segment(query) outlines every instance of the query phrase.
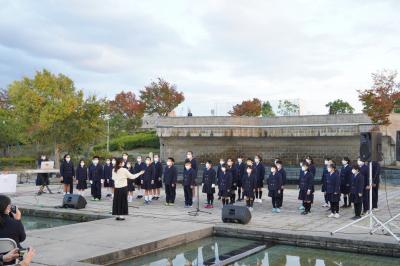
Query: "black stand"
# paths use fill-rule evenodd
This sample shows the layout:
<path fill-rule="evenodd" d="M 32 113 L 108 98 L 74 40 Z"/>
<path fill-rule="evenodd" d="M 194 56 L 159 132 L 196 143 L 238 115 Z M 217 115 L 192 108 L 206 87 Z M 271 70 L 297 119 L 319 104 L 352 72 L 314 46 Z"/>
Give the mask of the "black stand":
<path fill-rule="evenodd" d="M 197 185 L 196 188 L 197 186 L 197 203 L 196 210 L 190 211 L 187 213 L 191 216 L 198 216 L 200 212 L 201 213 L 211 214 L 211 212 L 204 211 L 200 210 L 200 205 L 199 188 L 201 186 Z"/>

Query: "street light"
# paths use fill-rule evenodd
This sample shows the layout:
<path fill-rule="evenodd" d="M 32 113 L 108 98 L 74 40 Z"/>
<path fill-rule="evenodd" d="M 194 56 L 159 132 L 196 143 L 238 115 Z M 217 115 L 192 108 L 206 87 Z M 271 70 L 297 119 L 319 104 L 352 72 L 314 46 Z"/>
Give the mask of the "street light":
<path fill-rule="evenodd" d="M 104 117 L 107 122 L 107 139 L 106 143 L 107 147 L 107 152 L 109 152 L 109 144 L 110 128 L 109 123 L 110 119 L 110 115 L 108 114 L 107 113 Z"/>

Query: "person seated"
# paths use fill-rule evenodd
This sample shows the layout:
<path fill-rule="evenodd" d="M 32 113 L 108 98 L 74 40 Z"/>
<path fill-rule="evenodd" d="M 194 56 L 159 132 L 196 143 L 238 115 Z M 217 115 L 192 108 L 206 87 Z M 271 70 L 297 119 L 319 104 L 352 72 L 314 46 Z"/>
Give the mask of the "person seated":
<path fill-rule="evenodd" d="M 5 262 L 6 264 L 6 265 L 13 262 L 20 257 L 19 249 L 17 248 L 15 249 L 14 249 L 5 254 L 0 254 L 0 266 L 3 266 Z M 15 265 L 19 266 L 29 266 L 32 261 L 33 257 L 35 254 L 35 250 L 31 247 L 27 253 L 23 258 L 18 264 Z"/>

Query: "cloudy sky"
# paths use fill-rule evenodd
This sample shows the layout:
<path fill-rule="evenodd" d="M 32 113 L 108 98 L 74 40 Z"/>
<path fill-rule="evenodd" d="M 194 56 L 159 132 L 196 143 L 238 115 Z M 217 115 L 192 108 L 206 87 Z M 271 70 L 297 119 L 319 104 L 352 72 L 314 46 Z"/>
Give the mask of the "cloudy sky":
<path fill-rule="evenodd" d="M 355 90 L 370 87 L 370 73 L 384 69 L 400 70 L 400 1 L 396 0 L 259 0 L 144 1 L 94 0 L 61 1 L 0 0 L 0 88 L 6 88 L 11 81 L 26 76 L 33 76 L 35 71 L 45 68 L 55 73 L 63 73 L 71 77 L 86 93 L 112 98 L 117 92 L 131 90 L 137 93 L 143 86 L 160 77 L 172 82 L 185 94 L 186 101 L 176 109 L 178 114 L 184 114 L 190 107 L 195 115 L 209 115 L 211 109 L 217 109 L 218 115 L 223 115 L 235 103 L 255 97 L 275 103 L 280 99 L 299 99 L 305 114 L 317 114 L 326 113 L 325 103 L 340 98 L 351 103 L 358 111 L 362 110 Z"/>

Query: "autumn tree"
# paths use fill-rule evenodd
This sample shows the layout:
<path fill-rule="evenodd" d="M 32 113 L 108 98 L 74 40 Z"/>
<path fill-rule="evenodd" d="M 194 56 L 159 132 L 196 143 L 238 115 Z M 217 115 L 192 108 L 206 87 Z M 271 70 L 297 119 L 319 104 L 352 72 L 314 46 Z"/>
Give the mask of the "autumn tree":
<path fill-rule="evenodd" d="M 372 75 L 372 79 L 373 83 L 371 89 L 360 90 L 358 91 L 359 95 L 359 98 L 363 105 L 363 112 L 367 114 L 371 119 L 373 123 L 381 125 L 390 125 L 389 117 L 390 113 L 395 109 L 396 105 L 400 100 L 400 83 L 396 81 L 397 73 L 396 71 L 391 71 L 385 70 L 380 72 L 374 73 Z"/>
<path fill-rule="evenodd" d="M 7 156 L 7 148 L 12 145 L 19 143 L 21 139 L 21 130 L 20 126 L 18 122 L 13 116 L 13 109 L 9 99 L 7 91 L 3 89 L 0 89 L 0 147 L 3 152 L 3 156 Z"/>
<path fill-rule="evenodd" d="M 150 114 L 157 114 L 161 116 L 166 116 L 175 109 L 178 105 L 184 101 L 184 97 L 183 92 L 178 92 L 176 86 L 168 82 L 161 78 L 158 78 L 157 81 L 153 81 L 150 85 L 146 86 L 143 90 L 140 91 L 140 98 L 143 103 L 145 107 L 145 113 Z"/>
<path fill-rule="evenodd" d="M 109 102 L 110 126 L 111 136 L 117 136 L 123 133 L 132 133 L 136 129 L 141 126 L 143 116 L 145 107 L 145 104 L 138 99 L 134 93 L 130 91 L 126 92 L 122 91 L 115 96 L 114 100 Z"/>
<path fill-rule="evenodd" d="M 330 115 L 339 114 L 351 114 L 354 112 L 354 108 L 347 102 L 344 101 L 340 99 L 338 99 L 336 100 L 325 105 L 325 106 L 329 108 L 329 113 Z"/>
<path fill-rule="evenodd" d="M 278 106 L 278 113 L 283 116 L 299 115 L 300 113 L 300 106 L 297 104 L 288 100 L 280 100 Z"/>
<path fill-rule="evenodd" d="M 232 110 L 227 113 L 231 115 L 232 116 L 243 116 L 256 117 L 261 115 L 261 111 L 262 105 L 261 100 L 255 98 L 251 100 L 246 100 L 241 103 L 234 106 L 233 106 Z"/>
<path fill-rule="evenodd" d="M 261 116 L 264 117 L 274 117 L 275 115 L 275 114 L 269 101 L 265 101 L 267 102 L 263 102 L 261 109 Z"/>

